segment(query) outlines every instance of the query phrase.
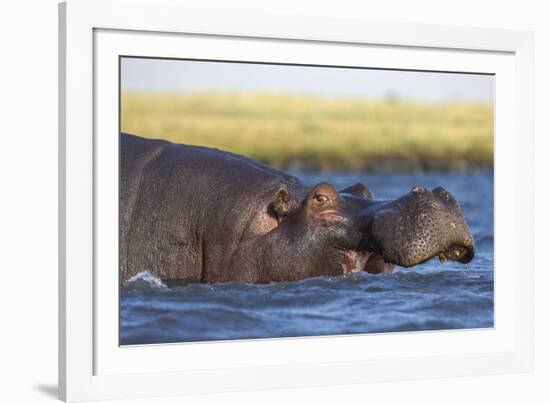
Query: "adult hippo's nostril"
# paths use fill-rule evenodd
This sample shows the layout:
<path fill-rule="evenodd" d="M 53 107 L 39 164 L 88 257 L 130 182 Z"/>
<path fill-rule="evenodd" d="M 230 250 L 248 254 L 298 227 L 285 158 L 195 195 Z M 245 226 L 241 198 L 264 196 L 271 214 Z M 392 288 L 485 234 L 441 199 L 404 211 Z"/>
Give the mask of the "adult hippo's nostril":
<path fill-rule="evenodd" d="M 428 191 L 428 189 L 426 187 L 422 186 L 414 186 L 411 190 L 411 192 L 418 193 L 423 193 Z"/>
<path fill-rule="evenodd" d="M 437 187 L 432 190 L 432 192 L 433 194 L 440 199 L 446 201 L 451 201 L 449 200 L 455 201 L 454 197 L 442 187 Z"/>
<path fill-rule="evenodd" d="M 454 214 L 460 216 L 462 215 L 462 210 L 457 200 L 448 192 L 442 187 L 437 187 L 432 190 L 432 194 L 438 199 L 443 202 L 444 205 Z"/>

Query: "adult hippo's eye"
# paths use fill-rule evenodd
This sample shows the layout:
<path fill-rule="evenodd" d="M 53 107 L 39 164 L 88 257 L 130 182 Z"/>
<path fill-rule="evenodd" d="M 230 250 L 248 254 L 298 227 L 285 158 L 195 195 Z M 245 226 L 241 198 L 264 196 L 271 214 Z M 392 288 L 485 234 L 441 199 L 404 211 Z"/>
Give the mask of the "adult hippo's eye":
<path fill-rule="evenodd" d="M 324 195 L 320 194 L 319 194 L 314 197 L 314 199 L 315 201 L 320 204 L 328 202 L 328 197 Z"/>

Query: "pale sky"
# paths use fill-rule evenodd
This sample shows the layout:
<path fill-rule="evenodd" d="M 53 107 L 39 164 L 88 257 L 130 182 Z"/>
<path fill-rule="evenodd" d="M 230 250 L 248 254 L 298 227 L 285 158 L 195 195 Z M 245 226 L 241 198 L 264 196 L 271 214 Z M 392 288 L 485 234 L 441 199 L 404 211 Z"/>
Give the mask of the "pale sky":
<path fill-rule="evenodd" d="M 213 62 L 162 59 L 122 58 L 121 63 L 121 91 L 135 90 L 141 91 L 194 93 L 192 92 L 267 92 L 284 94 L 355 98 L 384 99 L 390 95 L 407 100 L 429 102 L 440 102 L 460 100 L 493 103 L 494 76 L 471 74 L 398 71 L 388 70 L 352 69 L 320 67 Z"/>

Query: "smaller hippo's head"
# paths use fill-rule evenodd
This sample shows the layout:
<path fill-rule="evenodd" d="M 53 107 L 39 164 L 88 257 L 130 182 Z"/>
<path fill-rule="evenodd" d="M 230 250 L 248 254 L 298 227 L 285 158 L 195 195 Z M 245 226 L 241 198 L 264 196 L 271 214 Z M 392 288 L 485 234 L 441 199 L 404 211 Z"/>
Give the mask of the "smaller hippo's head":
<path fill-rule="evenodd" d="M 360 183 L 340 191 L 327 183 L 320 183 L 309 191 L 300 201 L 292 198 L 284 188 L 279 192 L 273 206 L 280 220 L 278 232 L 284 233 L 285 242 L 290 242 L 296 248 L 295 257 L 302 266 L 319 265 L 325 267 L 330 265 L 332 274 L 362 271 L 373 273 L 392 272 L 394 265 L 410 267 L 424 262 L 436 256 L 442 261 L 447 259 L 463 263 L 471 262 L 475 252 L 474 242 L 460 206 L 454 197 L 441 187 L 430 190 L 423 187 L 415 187 L 407 194 L 394 200 L 376 200 L 367 186 Z"/>

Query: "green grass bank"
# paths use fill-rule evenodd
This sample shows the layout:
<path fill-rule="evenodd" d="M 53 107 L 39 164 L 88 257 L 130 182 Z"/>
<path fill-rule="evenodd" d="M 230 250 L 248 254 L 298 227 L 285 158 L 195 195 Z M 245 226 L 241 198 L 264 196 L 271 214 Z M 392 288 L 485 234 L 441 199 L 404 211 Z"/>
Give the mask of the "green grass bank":
<path fill-rule="evenodd" d="M 467 170 L 493 167 L 493 110 L 491 105 L 456 102 L 441 104 L 425 104 L 400 101 L 372 101 L 264 94 L 210 93 L 188 95 L 168 94 L 124 93 L 121 98 L 121 127 L 122 131 L 150 138 L 162 138 L 174 142 L 215 147 L 245 155 L 278 168 L 293 168 L 327 170 L 366 170 L 389 171 L 444 170 Z"/>

